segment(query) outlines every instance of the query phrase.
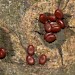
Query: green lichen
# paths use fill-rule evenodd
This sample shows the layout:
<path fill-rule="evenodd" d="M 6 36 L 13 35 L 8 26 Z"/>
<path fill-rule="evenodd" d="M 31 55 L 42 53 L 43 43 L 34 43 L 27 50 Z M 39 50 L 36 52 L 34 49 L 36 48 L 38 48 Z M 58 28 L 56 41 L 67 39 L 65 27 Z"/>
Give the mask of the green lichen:
<path fill-rule="evenodd" d="M 58 2 L 57 0 L 59 7 L 62 0 L 58 0 Z"/>
<path fill-rule="evenodd" d="M 49 0 L 45 0 L 47 1 Z"/>
<path fill-rule="evenodd" d="M 39 0 L 34 0 L 37 1 Z"/>

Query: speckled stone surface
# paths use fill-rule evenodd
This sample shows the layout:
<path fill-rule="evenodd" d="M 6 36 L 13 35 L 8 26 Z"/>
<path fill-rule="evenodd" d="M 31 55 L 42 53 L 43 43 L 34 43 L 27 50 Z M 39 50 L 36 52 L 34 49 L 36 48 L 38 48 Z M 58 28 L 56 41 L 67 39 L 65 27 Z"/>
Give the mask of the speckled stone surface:
<path fill-rule="evenodd" d="M 62 32 L 57 33 L 57 39 L 56 41 L 52 43 L 48 43 L 44 41 L 43 36 L 44 35 L 40 35 L 37 33 L 33 31 L 35 31 L 44 32 L 42 24 L 38 22 L 38 18 L 40 13 L 54 13 L 55 9 L 57 9 L 60 1 L 60 5 L 59 8 L 62 9 L 63 12 L 65 16 L 64 16 L 66 21 L 67 21 L 66 25 L 68 25 L 72 27 L 75 27 L 75 0 L 63 0 L 65 1 L 57 0 L 17 0 L 0 0 L 0 47 L 2 47 L 6 48 L 7 52 L 7 55 L 5 59 L 0 60 L 0 75 L 42 75 L 75 75 L 75 28 L 67 28 L 63 30 L 60 31 Z M 32 66 L 27 65 L 26 62 L 26 58 L 27 52 L 26 54 L 26 49 L 29 44 L 33 44 L 35 47 L 35 55 L 34 55 L 36 63 Z M 42 53 L 46 54 L 49 60 L 47 61 L 45 65 L 39 65 L 38 63 L 38 59 L 39 55 L 44 54 Z M 63 58 L 63 64 L 65 65 L 61 65 L 61 58 L 59 52 L 59 50 L 62 50 Z M 67 15 L 69 16 L 66 16 Z"/>

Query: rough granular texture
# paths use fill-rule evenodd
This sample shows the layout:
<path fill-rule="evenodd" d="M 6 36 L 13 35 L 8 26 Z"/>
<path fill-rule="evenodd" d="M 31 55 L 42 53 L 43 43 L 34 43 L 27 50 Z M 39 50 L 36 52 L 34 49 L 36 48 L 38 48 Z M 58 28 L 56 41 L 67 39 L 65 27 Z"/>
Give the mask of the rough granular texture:
<path fill-rule="evenodd" d="M 0 21 L 0 46 L 4 47 L 6 48 L 8 53 L 6 58 L 2 60 L 0 60 L 0 75 L 42 75 L 40 74 L 45 75 L 75 75 L 75 70 L 74 72 L 75 66 L 75 46 L 75 29 L 73 28 L 66 28 L 63 30 L 60 31 L 62 32 L 57 33 L 57 39 L 56 41 L 52 43 L 48 43 L 44 41 L 43 36 L 35 32 L 36 31 L 38 31 L 42 33 L 44 32 L 43 25 L 38 21 L 39 15 L 39 14 L 44 13 L 54 13 L 55 9 L 57 9 L 58 5 L 59 5 L 58 0 L 24 0 L 14 1 L 10 0 L 10 1 L 1 0 L 0 3 L 1 4 L 0 11 L 1 14 L 0 15 L 1 16 Z M 60 9 L 62 9 L 66 21 L 66 25 L 72 26 L 75 27 L 75 1 L 73 0 L 65 0 L 60 2 L 60 0 L 59 0 L 60 4 Z M 32 66 L 27 65 L 25 59 L 27 54 L 26 53 L 26 48 L 29 44 L 33 44 L 35 47 L 35 55 L 34 55 L 36 63 Z M 43 53 L 47 55 L 48 59 L 47 63 L 44 65 L 43 66 L 38 64 L 38 59 L 39 55 L 43 54 Z M 62 67 L 61 62 L 61 58 L 59 52 L 59 50 L 62 50 L 63 57 L 63 61 L 64 65 Z M 6 38 L 3 38 L 4 37 Z"/>

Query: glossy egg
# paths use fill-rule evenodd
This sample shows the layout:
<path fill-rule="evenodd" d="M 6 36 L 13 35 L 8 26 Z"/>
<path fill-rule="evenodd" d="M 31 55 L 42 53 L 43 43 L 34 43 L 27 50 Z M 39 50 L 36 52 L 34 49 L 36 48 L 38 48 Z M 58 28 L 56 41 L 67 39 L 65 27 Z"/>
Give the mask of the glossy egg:
<path fill-rule="evenodd" d="M 27 53 L 30 55 L 34 55 L 34 52 L 35 50 L 33 45 L 29 45 L 27 49 Z"/>
<path fill-rule="evenodd" d="M 49 22 L 48 22 L 44 24 L 44 27 L 45 31 L 49 33 L 50 31 L 51 33 L 51 26 Z"/>
<path fill-rule="evenodd" d="M 39 21 L 44 24 L 45 24 L 45 23 L 47 20 L 47 16 L 44 14 L 40 14 L 39 17 Z"/>
<path fill-rule="evenodd" d="M 2 59 L 6 57 L 6 50 L 4 48 L 0 48 L 0 59 Z"/>
<path fill-rule="evenodd" d="M 39 64 L 44 65 L 45 64 L 47 60 L 47 56 L 45 54 L 41 54 L 43 55 L 40 55 L 39 60 Z"/>
<path fill-rule="evenodd" d="M 55 15 L 51 15 L 47 17 L 49 21 L 50 20 L 51 22 L 55 22 L 56 20 L 56 19 Z"/>
<path fill-rule="evenodd" d="M 59 18 L 56 22 L 59 24 L 62 29 L 66 28 L 65 27 L 65 24 L 63 20 L 59 20 Z"/>
<path fill-rule="evenodd" d="M 60 25 L 56 24 L 52 24 L 51 26 L 52 26 L 51 32 L 56 33 L 60 31 L 61 29 Z"/>
<path fill-rule="evenodd" d="M 55 14 L 54 12 L 56 18 L 61 19 L 63 18 L 63 12 L 59 9 L 55 10 Z"/>
<path fill-rule="evenodd" d="M 27 55 L 26 60 L 27 64 L 32 65 L 36 64 L 35 63 L 35 61 L 33 57 L 29 55 Z"/>
<path fill-rule="evenodd" d="M 52 33 L 46 33 L 44 36 L 44 40 L 49 43 L 51 43 L 55 41 L 56 40 L 56 36 Z"/>

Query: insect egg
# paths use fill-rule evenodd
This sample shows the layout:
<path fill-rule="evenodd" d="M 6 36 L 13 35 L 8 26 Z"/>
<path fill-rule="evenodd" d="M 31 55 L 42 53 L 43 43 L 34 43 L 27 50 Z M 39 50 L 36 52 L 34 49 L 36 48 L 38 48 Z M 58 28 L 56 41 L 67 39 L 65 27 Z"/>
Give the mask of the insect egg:
<path fill-rule="evenodd" d="M 52 33 L 46 33 L 44 36 L 44 40 L 47 42 L 51 43 L 55 41 L 56 40 L 56 36 Z"/>
<path fill-rule="evenodd" d="M 47 60 L 47 56 L 44 54 L 42 54 L 39 58 L 39 64 L 44 65 L 45 64 Z"/>
<path fill-rule="evenodd" d="M 34 55 L 34 46 L 33 45 L 29 45 L 27 49 L 27 53 L 30 55 Z"/>
<path fill-rule="evenodd" d="M 47 16 L 44 14 L 40 14 L 39 17 L 39 21 L 44 24 L 45 24 L 45 23 L 47 20 Z"/>
<path fill-rule="evenodd" d="M 52 26 L 51 24 L 52 28 L 51 32 L 56 33 L 60 31 L 61 29 L 60 25 L 56 24 L 52 24 Z"/>
<path fill-rule="evenodd" d="M 54 12 L 56 18 L 61 19 L 63 18 L 63 14 L 61 10 L 59 9 L 55 10 L 55 14 Z"/>
<path fill-rule="evenodd" d="M 44 24 L 44 27 L 45 31 L 49 33 L 50 31 L 51 33 L 51 26 L 49 22 L 48 22 Z"/>
<path fill-rule="evenodd" d="M 53 15 L 51 15 L 47 17 L 49 21 L 50 20 L 51 22 L 55 22 L 56 21 L 56 17 Z"/>
<path fill-rule="evenodd" d="M 35 63 L 35 61 L 33 57 L 29 55 L 27 55 L 26 60 L 27 64 L 32 65 L 36 64 Z"/>
<path fill-rule="evenodd" d="M 56 22 L 57 22 L 63 30 L 65 27 L 64 21 L 58 19 Z"/>
<path fill-rule="evenodd" d="M 4 48 L 0 48 L 0 59 L 1 59 L 5 58 L 6 54 L 6 50 Z"/>

